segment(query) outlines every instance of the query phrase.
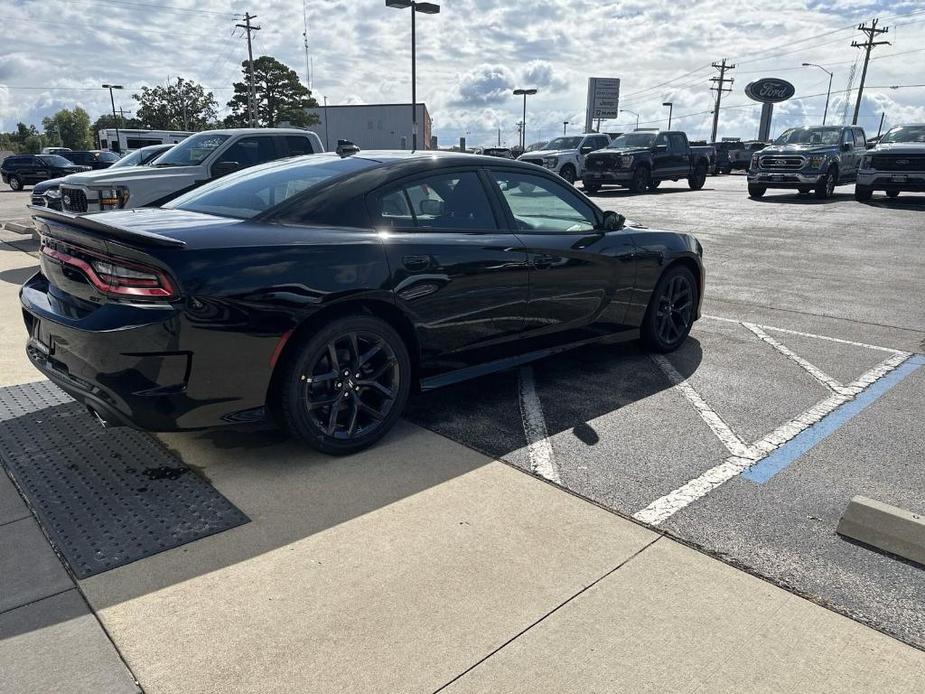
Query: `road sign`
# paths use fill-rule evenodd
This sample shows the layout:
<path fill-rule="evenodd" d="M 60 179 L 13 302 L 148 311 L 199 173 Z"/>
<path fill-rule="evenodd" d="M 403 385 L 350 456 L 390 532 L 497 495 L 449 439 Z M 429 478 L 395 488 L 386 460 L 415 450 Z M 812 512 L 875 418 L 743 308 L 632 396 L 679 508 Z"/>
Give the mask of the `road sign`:
<path fill-rule="evenodd" d="M 591 77 L 588 81 L 586 116 L 586 132 L 591 130 L 591 124 L 594 119 L 604 119 L 619 118 L 619 102 L 620 78 L 601 78 Z"/>

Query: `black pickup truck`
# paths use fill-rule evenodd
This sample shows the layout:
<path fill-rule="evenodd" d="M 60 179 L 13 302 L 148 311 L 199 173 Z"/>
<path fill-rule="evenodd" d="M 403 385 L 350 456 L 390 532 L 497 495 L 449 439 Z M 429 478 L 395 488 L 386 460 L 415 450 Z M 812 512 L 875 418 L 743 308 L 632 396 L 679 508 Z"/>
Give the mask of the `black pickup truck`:
<path fill-rule="evenodd" d="M 591 195 L 605 185 L 620 185 L 638 193 L 655 190 L 663 180 L 678 180 L 686 178 L 692 190 L 703 188 L 711 159 L 705 152 L 690 146 L 686 134 L 680 131 L 635 131 L 618 136 L 605 148 L 587 154 L 582 180 L 585 191 Z"/>

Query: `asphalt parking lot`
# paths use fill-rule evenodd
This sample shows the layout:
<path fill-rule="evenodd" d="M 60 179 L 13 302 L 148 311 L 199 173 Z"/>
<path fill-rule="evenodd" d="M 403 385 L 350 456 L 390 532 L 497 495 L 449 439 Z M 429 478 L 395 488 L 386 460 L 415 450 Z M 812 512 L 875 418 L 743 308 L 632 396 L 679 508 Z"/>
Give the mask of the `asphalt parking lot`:
<path fill-rule="evenodd" d="M 594 196 L 598 204 L 649 226 L 694 231 L 704 245 L 707 286 L 703 317 L 685 347 L 666 358 L 652 358 L 634 345 L 586 348 L 507 373 L 422 395 L 412 402 L 411 421 L 546 478 L 605 507 L 649 523 L 752 572 L 918 646 L 925 647 L 925 588 L 921 568 L 848 542 L 833 532 L 849 498 L 859 493 L 922 513 L 925 447 L 921 434 L 925 378 L 921 354 L 925 347 L 925 265 L 921 251 L 925 195 L 857 204 L 846 186 L 829 202 L 773 191 L 759 201 L 746 197 L 744 175 L 710 177 L 703 191 L 690 191 L 684 182 L 665 184 L 654 194 L 634 195 L 619 189 Z"/>
<path fill-rule="evenodd" d="M 275 649 L 292 646 L 276 641 L 279 620 L 309 618 L 296 645 L 314 652 L 325 643 L 312 675 L 339 691 L 363 676 L 318 665 L 343 658 L 332 637 L 348 609 L 359 651 L 369 654 L 370 673 L 391 672 L 395 651 L 457 673 L 510 637 L 527 611 L 518 602 L 555 594 L 543 577 L 587 561 L 595 566 L 575 572 L 573 593 L 607 569 L 615 530 L 594 515 L 574 547 L 553 552 L 537 537 L 571 540 L 568 493 L 511 498 L 522 486 L 463 447 L 486 453 L 618 514 L 639 521 L 740 568 L 925 651 L 925 585 L 922 568 L 841 539 L 834 530 L 849 499 L 857 493 L 921 513 L 925 480 L 921 414 L 925 409 L 925 306 L 925 264 L 921 252 L 925 195 L 857 204 L 846 186 L 828 202 L 771 192 L 758 202 L 746 198 L 744 176 L 711 177 L 701 192 L 667 182 L 655 194 L 633 195 L 619 189 L 594 196 L 599 204 L 649 226 L 694 231 L 704 246 L 707 281 L 704 316 L 681 351 L 656 359 L 634 344 L 587 347 L 512 371 L 415 396 L 407 419 L 444 437 L 446 451 L 433 453 L 434 442 L 406 424 L 374 450 L 351 459 L 323 460 L 271 431 L 231 430 L 159 436 L 170 457 L 196 471 L 251 519 L 242 526 L 85 578 L 75 571 L 80 590 L 139 681 L 159 682 L 165 691 L 183 691 L 198 674 L 228 685 L 222 661 L 254 647 L 239 633 L 224 639 L 225 617 L 240 616 Z M 419 587 L 400 597 L 401 612 L 368 592 L 370 586 L 415 583 L 388 528 L 400 521 L 399 536 L 425 559 Z M 34 379 L 23 370 L 18 336 L 4 324 L 0 370 L 18 384 Z M 431 639 L 424 622 L 411 624 L 415 637 L 392 635 L 418 601 L 441 620 L 442 640 Z M 483 528 L 469 545 L 463 537 L 479 513 L 512 512 L 519 522 L 490 537 Z M 22 221 L 26 194 L 1 193 L 0 221 Z M 488 556 L 494 572 L 457 588 L 469 563 Z M 0 250 L 36 252 L 31 237 L 4 233 Z M 27 279 L 33 259 L 0 274 L 8 290 Z M 364 635 L 370 613 L 386 632 Z M 486 629 L 484 616 L 505 613 L 507 621 Z M 311 613 L 300 607 L 307 591 L 319 602 Z M 471 637 L 478 644 L 469 651 L 456 647 Z M 500 558 L 514 561 L 511 581 Z M 710 595 L 689 596 L 685 600 L 711 602 Z M 252 599 L 257 585 L 267 602 Z M 451 579 L 436 567 L 452 566 Z M 3 320 L 18 319 L 12 307 Z"/>

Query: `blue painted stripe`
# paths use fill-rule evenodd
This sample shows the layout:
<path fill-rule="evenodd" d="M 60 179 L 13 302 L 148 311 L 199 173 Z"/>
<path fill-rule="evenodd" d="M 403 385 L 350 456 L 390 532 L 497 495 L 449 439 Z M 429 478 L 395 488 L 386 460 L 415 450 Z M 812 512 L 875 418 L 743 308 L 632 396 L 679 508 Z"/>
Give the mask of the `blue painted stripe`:
<path fill-rule="evenodd" d="M 925 355 L 914 355 L 908 359 L 895 369 L 871 385 L 854 399 L 843 404 L 815 424 L 809 427 L 743 473 L 741 477 L 759 484 L 763 484 L 828 437 L 894 387 L 925 364 Z"/>

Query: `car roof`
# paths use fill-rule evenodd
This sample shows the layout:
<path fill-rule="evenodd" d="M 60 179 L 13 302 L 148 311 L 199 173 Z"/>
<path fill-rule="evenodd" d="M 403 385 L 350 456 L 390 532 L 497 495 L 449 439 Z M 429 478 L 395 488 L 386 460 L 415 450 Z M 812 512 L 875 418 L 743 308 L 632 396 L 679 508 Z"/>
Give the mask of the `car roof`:
<path fill-rule="evenodd" d="M 495 157 L 469 153 L 435 150 L 361 150 L 360 152 L 351 156 L 384 164 L 400 162 L 420 162 L 423 166 L 429 162 L 439 161 L 442 165 L 467 165 L 480 164 L 495 166 L 499 166 L 499 159 Z M 532 171 L 537 170 L 534 164 L 511 161 Z M 503 165 L 510 165 L 506 161 Z M 323 156 L 321 155 L 307 155 L 311 156 Z"/>
<path fill-rule="evenodd" d="M 232 128 L 230 129 L 217 129 L 201 131 L 192 135 L 205 134 L 223 134 L 227 135 L 252 134 L 267 134 L 271 135 L 276 134 L 301 135 L 316 134 L 316 132 L 298 128 Z"/>

